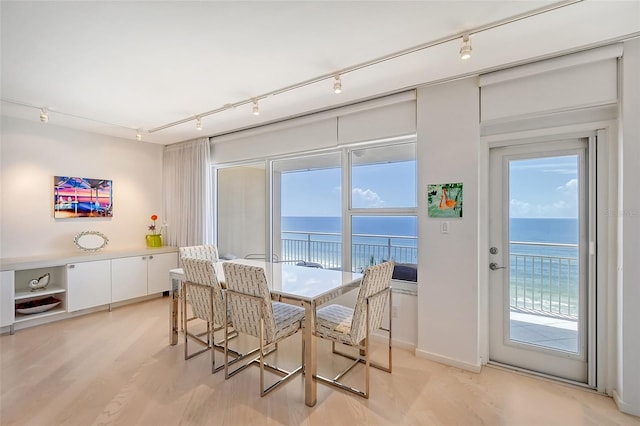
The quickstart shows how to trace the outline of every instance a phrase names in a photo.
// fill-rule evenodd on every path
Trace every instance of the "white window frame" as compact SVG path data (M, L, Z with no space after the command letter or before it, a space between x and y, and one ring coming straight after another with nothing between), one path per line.
M212 165L215 196L216 201L214 212L216 236L216 245L219 224L217 215L218 205L218 189L217 173L219 169L264 163L267 200L265 207L265 218L267 222L265 241L265 251L267 258L273 256L273 244L275 236L273 231L275 221L280 221L280 218L273 214L274 201L273 197L275 189L273 185L273 163L278 161L299 158L309 156L339 152L341 156L341 177L342 198L341 202L342 226L342 270L352 270L352 231L351 222L354 216L418 216L418 194L416 194L416 206L407 208L351 208L351 189L352 185L351 172L351 151L369 148L380 148L409 143L417 144L417 135L381 141L369 141L336 148L306 151L293 154L241 161L237 162ZM411 293L416 291L416 282L394 280L394 289L405 290ZM416 181L418 175L416 157Z

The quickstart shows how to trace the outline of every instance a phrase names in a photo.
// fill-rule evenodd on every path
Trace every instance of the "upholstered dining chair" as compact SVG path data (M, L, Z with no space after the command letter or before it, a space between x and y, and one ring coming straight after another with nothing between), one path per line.
M301 330L305 313L303 308L271 300L269 288L263 268L230 262L224 262L223 267L227 287L225 300L229 309L225 311L231 316L231 321L234 325L234 330L258 338L259 342L259 355L230 373L227 355L229 339L225 338L225 375L227 379L255 363L259 364L260 370L260 388L262 397L303 370L304 345L301 354L301 366L292 371L287 371L265 362L265 356L278 349L277 343ZM265 368L272 372L283 377L265 389L264 374Z
M188 330L188 321L184 321L185 360L210 350L211 354L211 362L212 374L218 371L225 366L215 367L215 349L223 351L222 341L215 343L215 332L225 329L225 336L228 336L227 330L230 325L227 321L227 316L224 311L225 307L222 289L217 277L213 261L209 259L202 259L187 257L183 257L182 262L185 278L182 290L182 310L185 314L187 310L187 304L190 305L193 317L205 321L207 326L206 335L206 340L202 339L203 334L194 334ZM200 350L190 354L188 345L190 338L205 347ZM234 353L237 359L240 354Z
M218 251L216 245L199 245L195 246L187 246L179 248L180 260L180 264L182 268L182 259L186 258L205 259L210 260L215 263L219 260ZM186 322L194 319L196 317L187 318L185 314L186 312L182 309L183 303L180 304L180 314L179 323L182 330L184 331ZM183 300L183 295L180 288L179 298L180 302Z
M369 267L364 273L354 309L345 306L334 304L316 310L316 322L315 335L320 338L327 339L332 342L332 352L351 359L355 361L345 370L332 379L316 375L316 380L329 384L356 394L365 398L369 398L370 366L377 368L390 373L392 369L391 322L391 309L392 305L390 283L395 263L391 261ZM382 324L385 305L388 300L389 322L388 335L388 366L381 365L370 360L370 335L374 331L382 328ZM362 390L348 386L338 380L359 363L365 363L365 389ZM353 356L336 350L336 343L357 348L360 356Z

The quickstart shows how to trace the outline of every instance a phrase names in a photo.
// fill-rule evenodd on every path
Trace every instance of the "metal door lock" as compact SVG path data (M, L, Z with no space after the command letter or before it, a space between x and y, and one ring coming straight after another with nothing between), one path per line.
M498 248L496 247L491 247L489 251L492 255L498 254Z

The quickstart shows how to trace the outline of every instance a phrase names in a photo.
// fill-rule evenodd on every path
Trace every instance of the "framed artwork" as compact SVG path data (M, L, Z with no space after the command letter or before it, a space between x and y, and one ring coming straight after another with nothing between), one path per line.
M59 219L85 217L113 217L112 180L74 177L60 176L54 176L54 218Z
M456 218L463 216L463 183L447 183L445 184L429 184L427 193L428 209L428 217L434 217Z

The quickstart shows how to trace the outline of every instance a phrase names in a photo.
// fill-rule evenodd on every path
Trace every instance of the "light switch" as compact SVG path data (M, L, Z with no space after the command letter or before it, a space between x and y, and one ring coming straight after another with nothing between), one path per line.
M444 234L448 234L449 232L449 221L444 221L442 222L441 223L441 233Z

